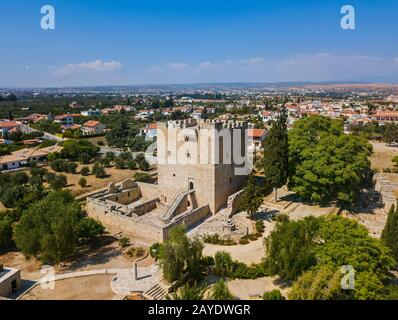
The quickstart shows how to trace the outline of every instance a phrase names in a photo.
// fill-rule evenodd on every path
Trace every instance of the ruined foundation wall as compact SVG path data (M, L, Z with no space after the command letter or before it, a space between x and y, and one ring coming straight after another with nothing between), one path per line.
M107 207L106 203L100 203L96 201L88 201L86 207L87 214L91 217L97 220L106 225L113 226L130 233L135 234L149 241L154 242L163 241L163 236L162 229L154 225L146 223L142 223L131 217L121 215L117 212L113 212Z

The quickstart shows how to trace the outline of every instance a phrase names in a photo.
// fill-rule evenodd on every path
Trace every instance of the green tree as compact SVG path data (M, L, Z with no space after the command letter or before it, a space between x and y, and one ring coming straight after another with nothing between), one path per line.
M69 192L59 191L51 194L42 200L33 204L23 213L20 221L15 228L15 238L17 246L27 258L34 257L39 257L45 263L57 263L75 252L78 242L79 234L78 229L82 214L79 204L73 200L73 196Z
M92 169L92 174L95 175L96 178L104 178L106 175L105 167L98 163L95 163Z
M322 117L307 117L307 118L296 121L293 128L289 133L289 172L290 176L289 183L289 188L304 199L319 203L326 203L334 201L349 205L355 202L360 191L369 179L371 172L369 158L373 147L364 139L357 136L343 134L343 123L339 120L333 120Z
M189 240L185 234L185 229L181 226L175 226L169 233L169 238L163 244L159 254L159 260L163 270L163 276L169 283L179 279L186 274L191 281L198 281L201 279L203 271L203 258L202 254L203 246L199 240Z
M226 252L220 251L222 252L217 252L214 257L214 264L215 262L214 269L214 273L219 276L229 277L233 277L234 270L235 266L234 262L232 259L230 254Z
M302 272L308 269L316 263L314 248L314 238L319 227L318 221L312 217L308 217L300 221L292 221L286 220L277 223L275 228L265 242L266 246L266 253L265 268L269 271L271 275L279 275L282 279L293 280L300 276Z
M13 241L12 242L13 228L13 223L12 219L0 212L0 249L3 249L11 245Z
M54 190L60 190L65 187L66 187L67 183L67 178L65 175L61 174L57 175L56 175L49 181L50 187Z
M284 107L279 114L277 119L273 124L269 132L264 149L264 156L263 163L264 173L266 181L270 183L274 190L274 197L277 202L277 189L281 187L287 183L288 173L288 145L287 120L287 113Z
M254 217L257 211L263 202L263 192L261 187L257 185L255 176L251 174L245 187L242 195L239 201L240 208L245 211L249 214L251 218L255 218Z
M264 292L263 296L263 300L286 300L286 299L282 294L280 290L276 289L273 290L268 292Z
M395 259L398 260L398 211L397 213L398 208L397 206L397 210L393 204L389 211L386 224L383 230L381 235L381 239L386 246L390 248Z
M86 166L82 167L82 168L80 172L81 175L86 176L90 174L90 168Z
M211 295L210 295L209 299L212 300L236 300L236 298L229 290L224 280L222 279L219 281L213 286Z
M81 177L78 182L78 183L81 188L85 188L87 185L87 180L83 177Z
M168 301L169 300L204 300L205 296L205 292L206 288L202 286L195 283L191 285L187 283L175 293L174 292L171 296L167 296Z
M89 217L85 217L79 222L78 226L78 230L79 238L85 241L92 241L98 237L104 235L105 233L105 229L103 225L98 221L94 219Z

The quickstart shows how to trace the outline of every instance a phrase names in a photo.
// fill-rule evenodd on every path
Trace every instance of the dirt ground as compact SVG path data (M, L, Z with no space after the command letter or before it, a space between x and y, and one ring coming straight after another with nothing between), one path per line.
M380 172L381 172L386 168L392 168L394 167L392 161L391 163L391 158L398 155L398 147L394 146L388 146L388 144L380 142L372 141L371 144L373 145L373 149L374 153L371 157L371 162L372 168L376 169Z
M285 285L279 284L275 277L265 277L252 280L246 280L238 279L230 281L227 284L229 289L231 293L237 297L242 300L249 300L256 299L254 300L262 299L263 293L271 291L275 289L279 289L285 297L287 295L289 288Z
M97 245L92 247L80 250L80 253L71 259L64 262L65 266L61 269L57 266L54 266L57 274L81 271L87 271L100 269L117 268L130 268L133 266L133 262L124 256L122 250L118 245L118 241L109 236L100 240ZM5 254L0 255L0 264L3 264L4 266L17 268L21 270L21 275L22 279L31 280L38 280L42 275L40 269L42 265L41 262L33 258L27 261L21 253L17 251L13 251ZM154 260L149 256L138 263L138 266L146 267L154 263ZM131 238L131 244L144 247L141 243L137 243Z
M116 295L116 293L112 291L111 284L114 275L95 275L91 276L55 281L55 289L42 289L40 285L37 286L22 297L21 300L112 300Z
M67 176L67 182L68 184L66 188L67 189L71 190L74 196L78 196L82 194L106 187L110 182L120 182L124 180L129 178L133 178L134 174L139 170L129 170L127 169L123 170L117 169L113 167L105 169L107 176L101 179L97 178L93 175L89 175L84 177L87 181L87 185L84 189L78 185L78 180L82 177L79 173L82 167L87 165L91 169L93 166L93 164L85 165L79 165L77 170L78 174L61 173ZM51 172L53 172L50 167L45 167Z

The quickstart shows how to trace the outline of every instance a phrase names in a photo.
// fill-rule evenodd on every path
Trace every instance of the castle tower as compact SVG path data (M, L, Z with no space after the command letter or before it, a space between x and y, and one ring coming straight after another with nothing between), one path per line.
M158 154L158 183L161 196L161 201L170 206L178 194L191 189L195 190L195 197L198 206L209 205L212 213L214 214L227 204L228 197L241 189L244 185L248 174L247 141L245 133L247 128L247 123L224 122L208 120L181 120L157 124L158 132L157 142Z

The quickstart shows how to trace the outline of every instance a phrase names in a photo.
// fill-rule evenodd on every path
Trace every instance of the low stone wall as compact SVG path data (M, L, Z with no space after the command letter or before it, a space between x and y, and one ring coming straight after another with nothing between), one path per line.
M134 206L133 213L134 213L139 216L144 215L144 214L157 208L157 203L159 202L159 198L155 198L157 199L150 200L135 207Z
M197 223L203 220L207 217L211 215L209 204L198 208L180 217L179 217L163 228L163 241L167 240L170 230L176 226L179 225L183 224L184 226L188 228Z
M227 205L229 214L230 217L239 211L240 207L239 209L240 204L239 203L241 198L244 191L245 190L241 190L229 196Z
M120 213L111 211L106 203L93 199L88 199L86 210L89 216L100 221L102 223L106 225L112 226L133 234L136 234L146 240L153 242L163 241L163 236L162 229L155 225L147 222L142 222L133 217L122 215Z
M135 187L135 188L114 193L104 197L103 199L118 203L125 205L131 204L132 203L138 200L141 196L141 191L139 187Z

